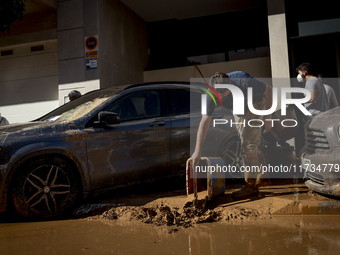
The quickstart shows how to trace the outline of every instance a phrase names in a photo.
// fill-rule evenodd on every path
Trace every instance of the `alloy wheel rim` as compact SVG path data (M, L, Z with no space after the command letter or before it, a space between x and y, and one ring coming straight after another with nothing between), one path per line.
M23 189L23 193L24 201L29 208L33 211L35 211L41 214L47 213L48 214L55 213L62 209L66 204L69 198L71 191L71 186L70 181L66 173L60 168L54 165L45 165L37 168L30 172L24 182Z
M230 169L236 169L233 167L237 167L235 172L232 171L228 172L232 178L244 178L244 174L240 170L243 165L244 161L244 155L240 141L233 141L223 150L222 154L224 161L230 165Z

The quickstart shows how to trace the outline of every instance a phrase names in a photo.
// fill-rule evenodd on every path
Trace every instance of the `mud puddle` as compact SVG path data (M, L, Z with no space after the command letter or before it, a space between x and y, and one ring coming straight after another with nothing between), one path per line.
M156 227L152 225L128 221L94 221L86 219L59 221L22 223L6 223L0 224L0 249L2 255L34 254L144 254L236 254L297 254L301 255L308 254L337 254L340 249L340 217L332 216L291 216L287 217L275 216L270 219L234 222L233 224L213 223L206 223L200 224L193 228L187 228L170 235L163 230L167 227Z

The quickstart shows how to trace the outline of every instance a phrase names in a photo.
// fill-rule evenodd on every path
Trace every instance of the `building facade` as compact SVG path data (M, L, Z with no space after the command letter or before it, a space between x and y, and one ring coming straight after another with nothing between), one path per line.
M277 87L288 86L301 86L290 78L296 76L295 69L301 62L310 62L318 66L319 70L326 76L336 78L329 81L339 97L340 49L339 51L340 16L335 7L336 2L331 0L300 2L289 0L198 0L174 1L94 0L27 0L23 21L16 21L12 26L11 31L0 34L0 113L12 123L33 120L59 106L67 101L67 94L75 88L82 93L97 89L146 81L169 80L190 81L190 78L209 77L216 71L231 71L242 70Z

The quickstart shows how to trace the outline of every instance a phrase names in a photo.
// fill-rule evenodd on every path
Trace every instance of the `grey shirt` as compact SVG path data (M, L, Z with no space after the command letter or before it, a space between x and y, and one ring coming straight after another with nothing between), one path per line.
M316 77L312 77L306 82L306 86L305 88L311 92L314 91L316 92L316 101L310 103L306 103L305 106L310 113L314 116L322 112L324 112L330 109L327 98L326 91L323 84L321 80L320 80Z
M326 90L327 98L330 108L331 109L338 106L338 102L334 91L333 88L326 84L324 84L325 90Z

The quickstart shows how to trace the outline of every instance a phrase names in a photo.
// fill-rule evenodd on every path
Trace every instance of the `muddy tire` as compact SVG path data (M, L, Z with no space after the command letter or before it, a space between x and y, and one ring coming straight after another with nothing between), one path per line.
M223 158L225 166L229 166L230 164L230 169L234 169L236 171L231 171L227 173L226 178L230 178L234 180L243 180L244 178L244 173L240 171L241 166L243 165L244 155L241 145L241 141L239 137L236 135L229 139L224 143L222 145L220 149L219 148L218 157L219 157Z
M72 168L69 163L62 159L57 157L42 157L29 162L21 167L15 175L13 179L10 191L10 198L11 208L20 216L26 218L52 218L60 215L69 210L76 201L79 193L79 181L72 170Z

